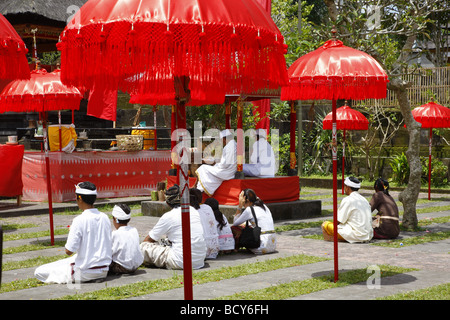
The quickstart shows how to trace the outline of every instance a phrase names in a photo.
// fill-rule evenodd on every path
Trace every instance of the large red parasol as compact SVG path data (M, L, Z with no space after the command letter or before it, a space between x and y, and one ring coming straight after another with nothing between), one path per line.
M45 152L46 172L49 209L51 244L54 244L53 216L52 199L52 192L50 174L49 156L48 152L46 122L46 112L52 110L79 109L81 99L82 95L78 89L61 84L59 70L49 73L44 69L32 70L29 80L16 80L9 83L0 94L0 113L11 111L12 112L39 112L43 113L44 137L43 141Z
M62 82L89 90L100 83L105 87L117 90L118 88L135 96L150 100L153 105L161 101L170 101L177 106L177 112L182 120L177 128L185 128L185 106L192 98L208 105L211 100L224 102L226 94L236 94L253 92L259 89L276 89L288 83L284 54L286 48L283 37L268 13L253 0L89 0L77 13L61 35L61 41L58 46L61 51ZM181 162L180 182L182 191L181 209L182 213L184 286L186 299L192 299L192 266L190 244L189 191L186 159L184 149L180 154Z
M23 41L12 26L1 13L0 16L0 79L6 79L10 80L17 79L29 79L29 68L26 54L28 51Z
M259 88L277 88L288 82L284 57L285 48L283 37L271 18L258 3L253 0L212 1L208 0L127 0L89 0L78 12L62 33L61 40L58 47L61 51L62 81L67 84L91 89L96 82L101 81L106 86L117 87L131 94L155 96L175 103L174 77L184 76L189 77L189 88L192 94L204 94L204 105L209 103L208 97L214 98L212 103L217 103L217 95L224 102L225 94L251 92Z
M297 59L288 70L289 85L281 89L281 100L332 100L332 138L333 144L332 148L333 166L333 207L334 239L334 263L335 281L338 281L338 256L337 233L337 168L336 117L336 105L337 99L353 99L384 98L386 94L387 75L379 63L369 55L363 52L343 45L342 41L331 39L317 49Z
M450 109L436 103L432 100L428 103L423 105L412 110L412 114L416 121L421 123L423 128L429 128L429 159L428 182L428 200L431 200L431 164L432 132L432 128L450 128Z
M342 194L344 194L344 187L345 165L345 150L346 130L368 130L368 121L366 117L360 112L349 107L347 103L341 107L336 110L336 130L343 130L343 139L342 170ZM328 113L323 121L323 130L332 130L332 112Z

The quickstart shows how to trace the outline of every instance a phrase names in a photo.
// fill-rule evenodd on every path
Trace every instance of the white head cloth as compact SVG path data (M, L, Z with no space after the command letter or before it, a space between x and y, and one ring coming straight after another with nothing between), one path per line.
M347 177L344 181L344 184L352 188L356 188L359 189L361 187L361 183L357 183L353 182Z
M131 213L129 214L125 213L119 206L115 205L112 211L112 216L119 220L126 220L130 219L131 215Z
M261 136L259 137L267 138L267 133L265 129L262 129L260 128L256 130L256 135Z
M75 192L76 194L85 195L97 195L97 190L91 190L80 187L78 183L76 186L75 184Z
M220 138L225 138L223 137L231 136L232 134L232 132L228 129L224 129L226 130L222 130L220 133Z

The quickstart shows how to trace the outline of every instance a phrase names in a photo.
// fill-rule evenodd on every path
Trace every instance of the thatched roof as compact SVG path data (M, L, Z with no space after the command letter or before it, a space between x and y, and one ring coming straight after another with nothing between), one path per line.
M71 6L81 7L88 0L2 0L0 3L0 13L4 15L37 15L49 19L61 22L67 23L68 18L73 15L74 12Z

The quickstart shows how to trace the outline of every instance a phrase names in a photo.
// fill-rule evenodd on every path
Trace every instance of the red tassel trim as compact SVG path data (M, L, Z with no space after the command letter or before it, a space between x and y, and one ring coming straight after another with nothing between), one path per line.
M131 26L129 22L122 21L101 25L89 25L80 29L81 39L78 35L78 29L68 29L58 48L61 52L61 79L63 83L80 88L92 88L95 82L101 81L106 87L117 88L133 94L157 93L162 96L173 96L173 77L186 75L190 77L190 87L192 92L210 92L218 94L229 93L252 93L259 89L275 89L288 83L284 52L283 37L264 30L258 31L251 27L207 24L202 27L198 25L176 24L170 25L168 29L166 24L147 23L134 22L133 27L134 32L130 34Z

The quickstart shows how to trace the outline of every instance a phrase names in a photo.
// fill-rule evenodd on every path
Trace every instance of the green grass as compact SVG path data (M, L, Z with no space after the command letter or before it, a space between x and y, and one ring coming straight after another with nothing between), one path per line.
M376 242L370 244L385 247L390 247L397 248L401 247L414 245L421 244L429 242L438 241L444 240L450 238L450 230L445 232L437 232L429 233L408 238L391 240L384 242Z
M324 261L330 259L303 255L296 255L287 257L267 260L253 263L234 266L224 267L218 269L203 271L198 271L193 274L193 285L219 281L238 277L253 274L284 268ZM171 278L144 281L117 287L110 287L96 291L82 294L77 294L61 297L60 300L106 300L123 299L157 292L167 290L183 287L183 276L180 274L174 274Z
M64 254L65 255L47 256L41 256L34 258L24 260L7 262L2 264L2 270L5 271L13 270L18 269L35 267L52 262L65 258L69 257L68 256Z
M396 294L384 297L377 298L377 300L450 300L450 283L449 283L439 285L418 290L410 291Z
M40 241L40 242L36 244L22 245L23 246L9 247L3 248L3 254L11 254L38 250L49 249L57 247L63 247L67 241L63 240L55 240L54 242L54 246L51 245L51 241L50 240L46 240L44 241Z
M38 225L31 223L20 224L16 223L10 223L4 222L2 225L3 232L4 231L21 229L26 228L38 227L36 226Z
M367 281L367 280L372 274L367 272L367 269L356 269L339 274L339 281L335 283L334 280L334 274L332 273L326 275L305 280L297 281L271 286L267 288L257 290L240 292L235 294L218 298L221 300L280 300L311 293L332 288L343 287L348 285ZM416 269L398 267L386 265L379 265L381 277L385 277L416 270Z
M10 282L6 283L2 283L0 289L0 294L13 291L20 290L37 287L41 286L46 285L46 284L34 278L26 278L28 279L17 280Z
M5 234L4 237L4 241L9 241L25 239L30 239L35 238L46 237L50 236L50 230L46 230L48 231L42 231L26 233L21 233ZM60 228L54 230L54 235L64 235L69 233L69 228Z

